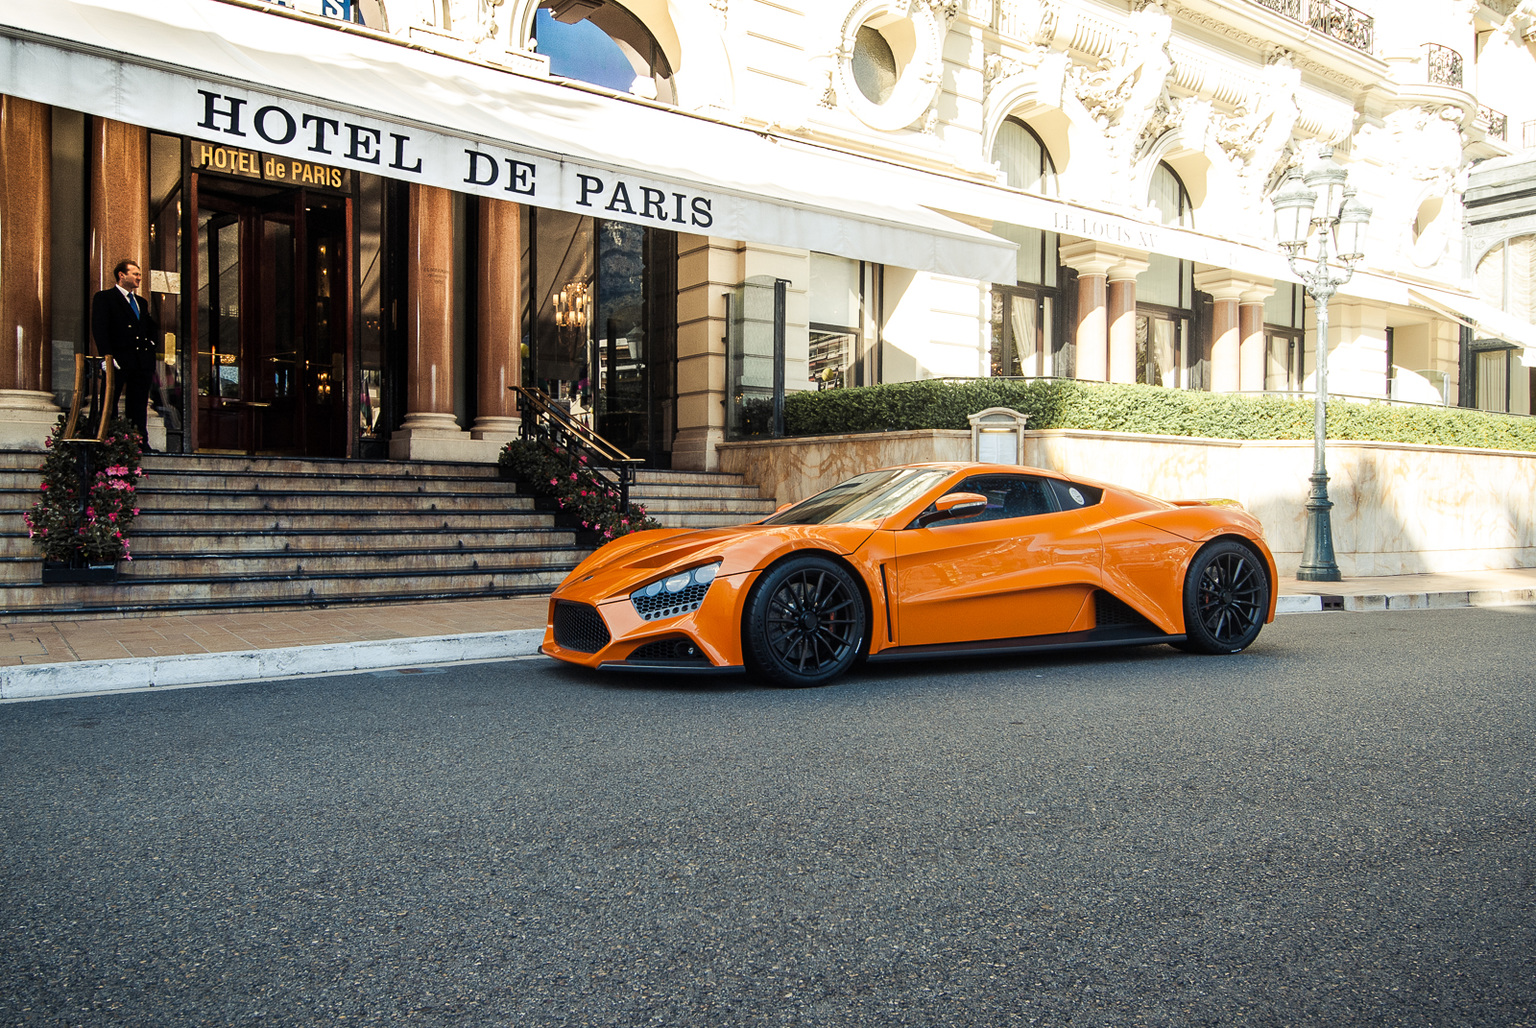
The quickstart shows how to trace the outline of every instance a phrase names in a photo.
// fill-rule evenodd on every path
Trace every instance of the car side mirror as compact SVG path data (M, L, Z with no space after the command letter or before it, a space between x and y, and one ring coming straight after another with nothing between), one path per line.
M779 505L774 512L776 514L781 513L794 505L795 504L787 502Z
M988 501L984 495L973 493L958 492L944 495L935 501L934 509L921 514L917 520L916 527L927 527L935 523L951 519L968 517L981 513L986 509Z

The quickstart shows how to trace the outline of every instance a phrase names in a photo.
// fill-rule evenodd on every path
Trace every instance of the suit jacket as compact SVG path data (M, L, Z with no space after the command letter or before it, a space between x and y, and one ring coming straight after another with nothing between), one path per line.
M99 355L113 357L125 372L142 372L151 369L158 347L159 325L149 312L147 300L136 295L141 314L136 318L126 298L114 285L97 293L93 297L91 311L91 332Z

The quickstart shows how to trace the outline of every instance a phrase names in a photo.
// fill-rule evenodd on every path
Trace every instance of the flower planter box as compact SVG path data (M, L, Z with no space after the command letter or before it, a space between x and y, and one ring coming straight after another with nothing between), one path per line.
M118 573L117 564L97 565L90 565L62 562L44 561L40 578L43 584L108 584L116 581Z

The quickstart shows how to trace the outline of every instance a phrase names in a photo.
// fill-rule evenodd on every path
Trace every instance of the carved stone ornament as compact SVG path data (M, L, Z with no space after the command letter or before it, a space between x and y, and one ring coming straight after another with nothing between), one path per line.
M1079 67L1073 70L1075 93L1089 114L1104 131L1109 140L1111 151L1126 156L1142 142L1144 133L1161 103L1172 113L1172 105L1167 98L1168 84L1175 70L1170 51L1171 21L1158 3L1150 3L1130 17L1130 29L1091 70Z
M1041 67L1049 52L1044 46L1038 46L1028 50L1020 57L1006 56L999 54L988 54L984 60L983 75L983 99L989 96L995 88L1011 79L1022 77L1034 77L1038 75Z
M853 114L870 127L880 131L892 131L912 127L931 132L938 126L937 102L944 74L943 43L952 22L959 14L959 0L857 0L843 20L835 47L835 62L830 90ZM865 96L854 78L852 64L859 30L867 25L877 30L902 20L907 21L915 46L906 66L900 70L894 89L886 100L879 103Z
M452 34L470 43L477 44L494 39L498 33L496 10L503 5L504 0L450 0L449 10Z
M817 105L828 110L837 108L838 101L833 72L828 70L826 86Z

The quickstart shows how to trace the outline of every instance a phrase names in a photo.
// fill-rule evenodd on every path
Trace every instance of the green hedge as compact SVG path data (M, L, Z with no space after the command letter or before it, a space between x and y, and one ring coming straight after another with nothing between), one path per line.
M1149 386L1052 380L1029 382L1007 379L981 379L959 382L935 380L789 394L785 402L786 434L796 436L926 429L969 430L968 415L992 407L1009 407L1029 415L1029 429L1074 429L1230 439L1311 439L1313 431L1313 403L1307 400L1209 393ZM1412 407L1333 401L1328 404L1328 438L1515 450L1536 451L1536 420L1462 408Z

